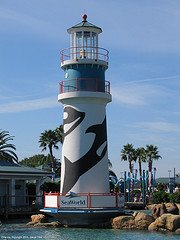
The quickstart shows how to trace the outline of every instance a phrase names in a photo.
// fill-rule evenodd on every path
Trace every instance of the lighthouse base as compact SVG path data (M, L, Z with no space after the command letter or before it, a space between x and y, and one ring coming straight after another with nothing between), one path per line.
M80 209L55 209L45 208L41 210L41 211L59 220L61 224L69 226L80 227L95 227L100 226L106 223L110 222L110 219L120 215L123 214L124 210L120 208L108 209L110 208L84 209L86 210Z
M70 194L63 195L59 193L45 193L45 203L44 208L40 210L40 211L52 216L58 219L63 225L74 226L97 226L98 224L102 224L108 222L112 218L122 214L124 211L124 197L118 194L114 193L92 193L76 194L71 192Z

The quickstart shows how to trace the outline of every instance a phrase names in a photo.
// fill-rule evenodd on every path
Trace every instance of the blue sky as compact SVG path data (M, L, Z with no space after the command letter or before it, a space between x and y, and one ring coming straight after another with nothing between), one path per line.
M108 49L110 53L109 68L106 73L106 80L111 81L111 91L113 98L113 102L107 106L109 157L116 173L120 176L121 172L128 169L128 164L120 161L120 152L124 144L131 143L137 148L151 144L158 146L162 159L155 163L158 176L168 176L168 171L176 167L177 172L180 172L180 48L180 0L114 0L110 1L102 0L67 1L49 0L0 0L0 129L7 130L15 137L13 142L16 146L19 159L41 153L38 142L41 131L54 129L62 123L63 106L56 101L59 89L59 81L65 77L60 67L60 50L69 47L69 37L66 29L80 22L82 14L86 12L88 16L88 21L102 28L103 32L100 36L100 42L99 46ZM55 156L61 155L60 150ZM148 167L143 164L144 170Z

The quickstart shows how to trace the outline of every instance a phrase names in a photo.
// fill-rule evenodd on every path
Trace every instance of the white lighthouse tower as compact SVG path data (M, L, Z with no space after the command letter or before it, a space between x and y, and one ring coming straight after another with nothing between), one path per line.
M99 47L99 35L103 30L87 21L86 13L83 17L82 22L72 27L67 30L70 35L70 47L61 51L61 67L64 71L64 80L60 82L60 92L58 96L58 101L62 103L64 107L64 138L62 150L61 185L59 198L55 200L58 209L53 211L58 213L62 222L71 225L87 225L95 221L103 221L113 216L117 215L121 211L120 198L117 194L110 193L109 186L108 156L107 145L106 114L106 106L112 99L110 92L110 83L105 80L105 72L108 67L108 50ZM47 213L54 206L49 195L46 198L46 203L45 208ZM51 196L55 198L55 194Z
M64 71L65 75L65 80L60 83L60 93L58 99L64 106L64 140L62 150L61 192L63 195L70 191L77 193L82 193L86 192L95 193L109 193L109 187L108 157L107 148L106 113L106 105L111 101L110 86L109 82L105 81L105 72L108 67L108 51L98 47L98 36L102 31L100 28L88 22L85 14L82 22L68 29L68 33L70 34L70 48L66 49L61 52L61 67Z

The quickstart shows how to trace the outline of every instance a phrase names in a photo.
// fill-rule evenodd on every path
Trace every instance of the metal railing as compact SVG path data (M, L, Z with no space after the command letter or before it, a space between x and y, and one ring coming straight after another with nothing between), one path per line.
M64 61L69 60L87 59L97 60L101 60L107 62L108 62L109 56L109 51L103 48L97 47L91 47L87 46L89 47L73 47L64 49L60 52L61 56L61 63L64 63Z
M0 215L7 217L9 216L7 215L26 214L39 211L39 208L42 208L44 204L44 196L42 195L0 195Z
M44 207L47 208L81 208L85 209L106 208L114 208L123 207L124 205L124 197L122 196L120 197L118 193L84 193L65 195L58 193L60 192L55 193L49 192L51 193L45 193L44 196L45 202Z
M95 92L105 92L110 94L110 83L109 81L105 81L104 87L102 83L99 83L99 80L95 78L77 78L75 79L68 80L62 81L60 83L60 94L68 92L86 91Z

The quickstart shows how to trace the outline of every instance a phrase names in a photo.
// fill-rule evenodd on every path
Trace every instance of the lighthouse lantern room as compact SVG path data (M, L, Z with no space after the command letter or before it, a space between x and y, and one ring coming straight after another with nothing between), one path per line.
M108 154L107 141L106 116L106 105L111 102L110 83L105 80L105 72L108 67L108 50L99 47L98 39L99 35L102 31L102 29L88 22L86 13L84 14L82 22L72 27L67 30L70 35L70 47L61 51L61 67L64 71L64 80L60 82L60 92L58 96L58 101L62 103L64 108L63 124L64 130L64 139L62 149L61 184L60 193L45 194L45 207L42 211L58 216L62 222L68 225L88 225L92 223L105 221L113 216L117 216L123 210L123 198L116 193L110 193L109 188Z
M73 27L69 29L68 28L68 33L70 33L70 38L71 58L73 59L82 58L97 59L98 57L98 51L97 53L98 47L98 34L102 32L101 28L95 26L87 22L87 15L83 15L83 19L82 23L78 24Z

